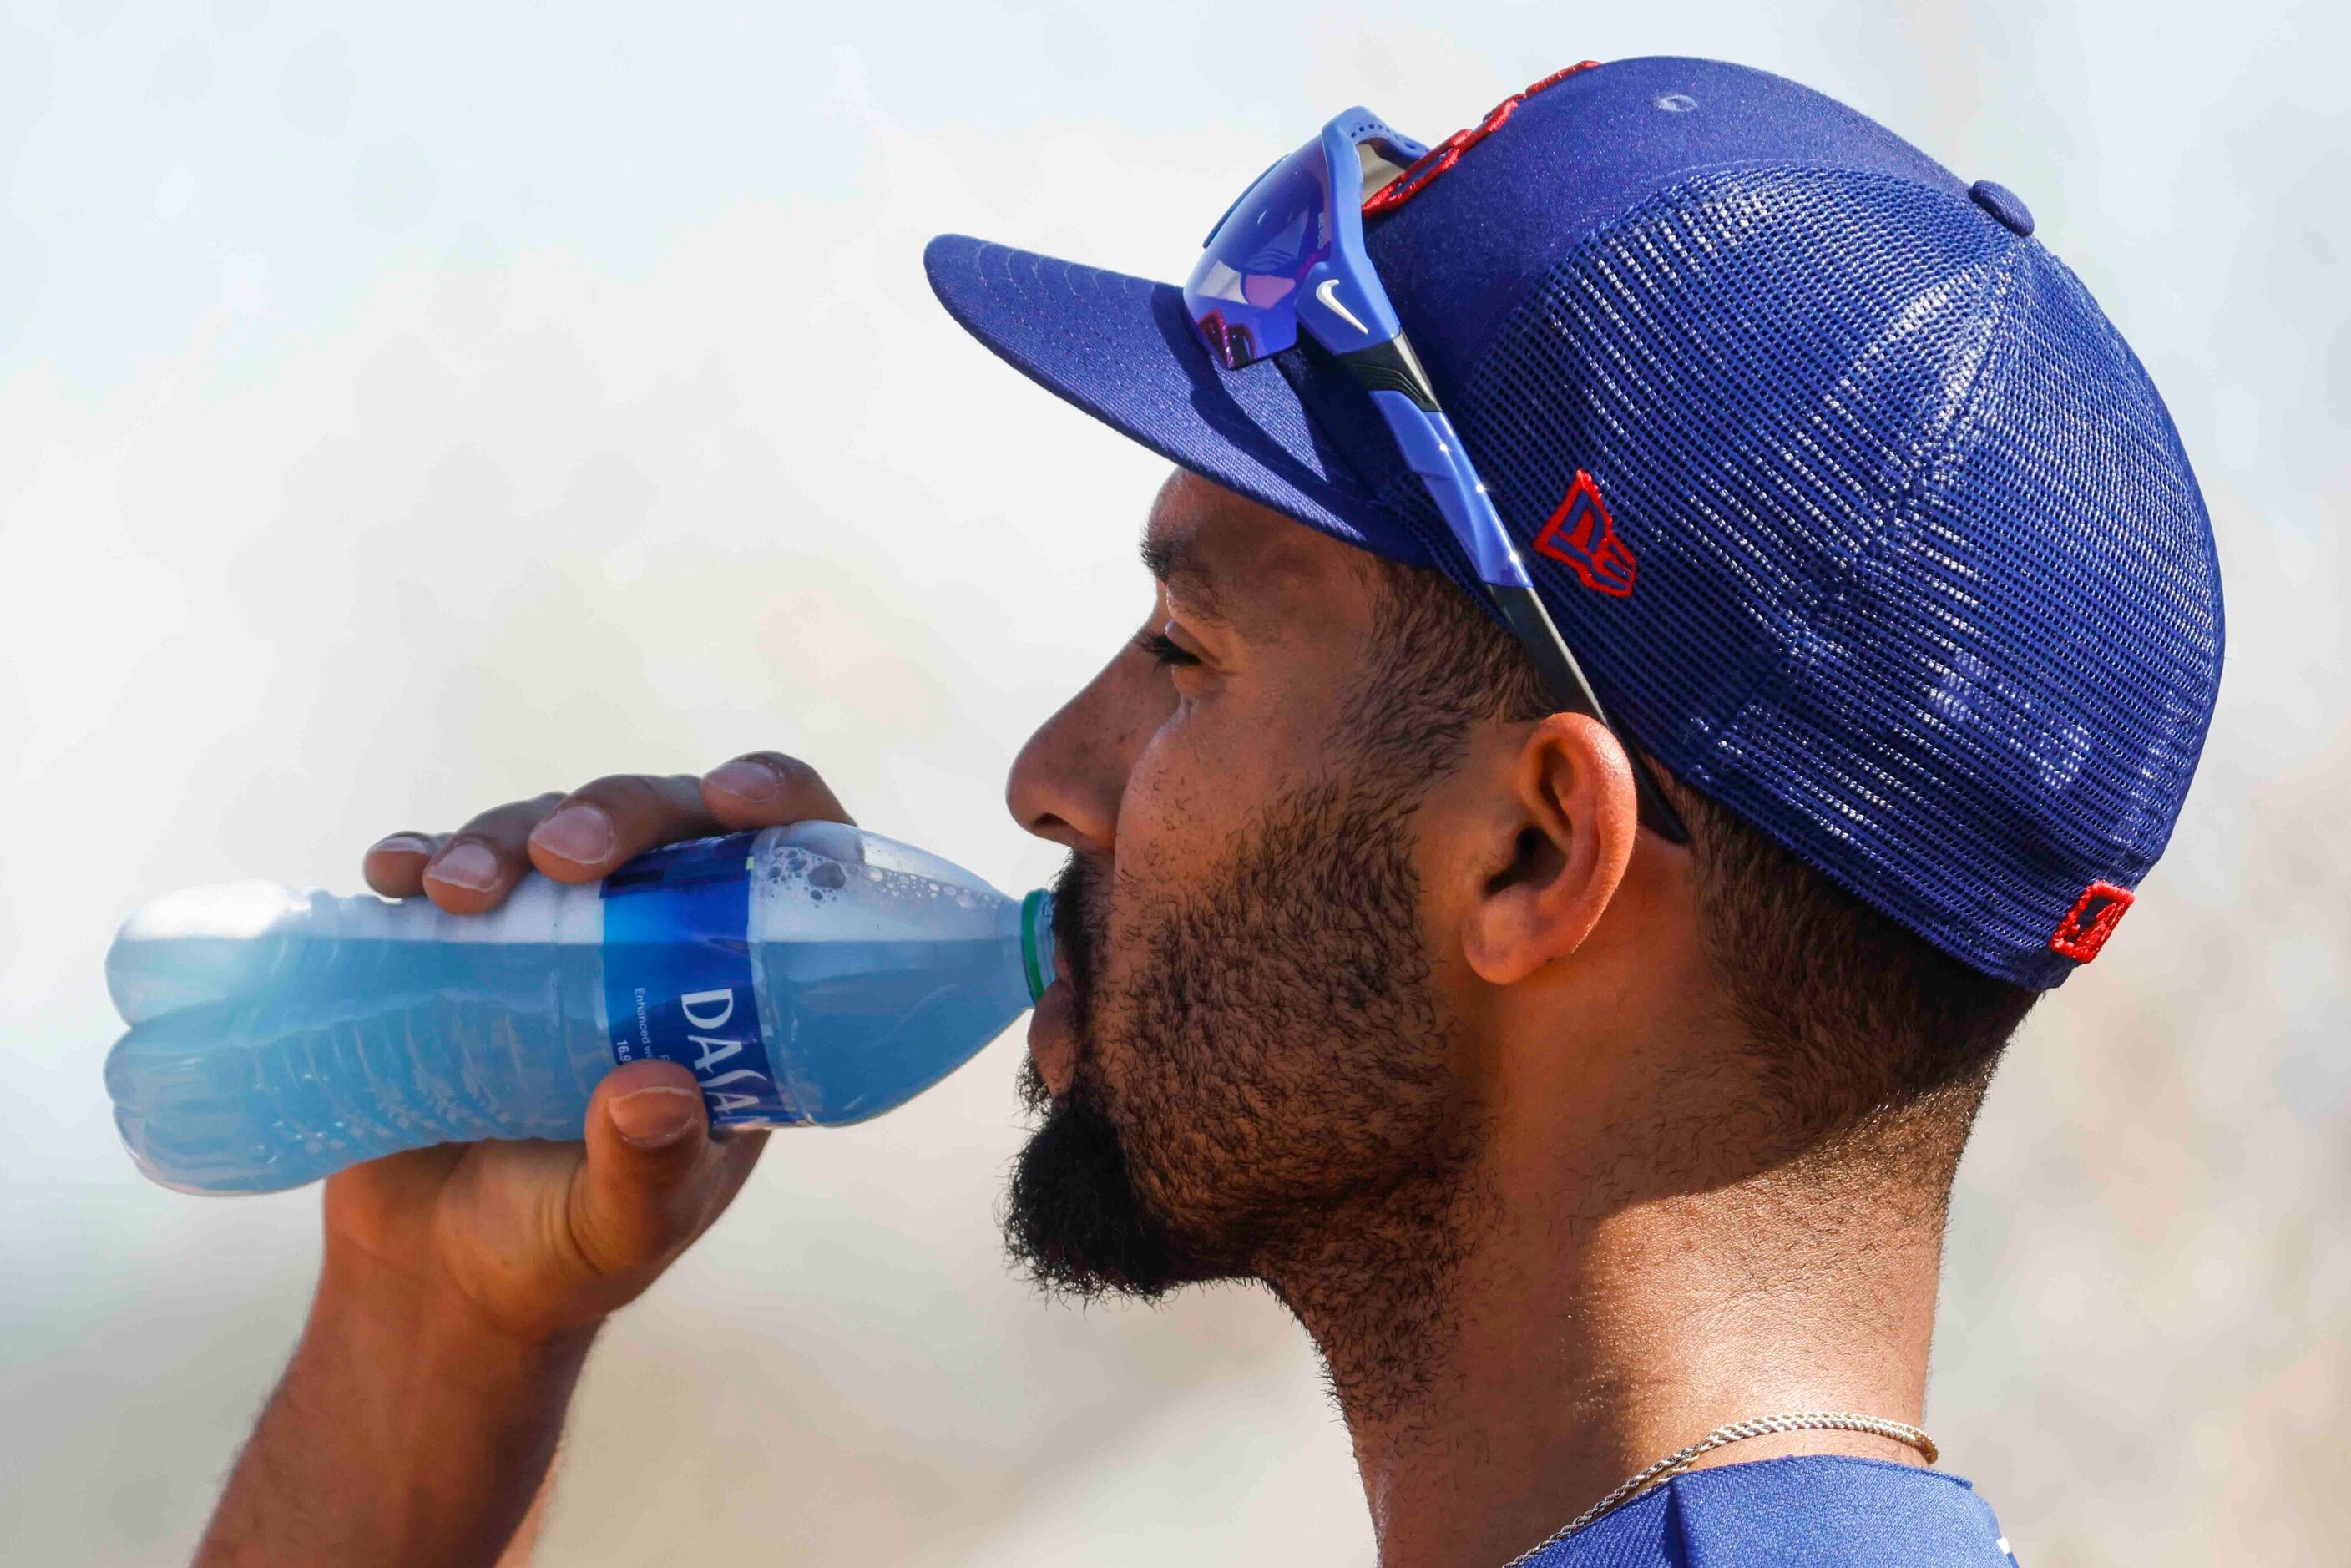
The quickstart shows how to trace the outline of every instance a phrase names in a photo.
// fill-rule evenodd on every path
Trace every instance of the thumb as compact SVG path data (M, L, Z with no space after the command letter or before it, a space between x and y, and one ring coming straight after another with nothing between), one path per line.
M701 1092L690 1071L672 1061L648 1061L623 1065L606 1076L592 1096L585 1124L586 1161L570 1186L570 1227L583 1258L601 1275L622 1277L656 1271L697 1235L703 1225L717 1149L711 1138Z

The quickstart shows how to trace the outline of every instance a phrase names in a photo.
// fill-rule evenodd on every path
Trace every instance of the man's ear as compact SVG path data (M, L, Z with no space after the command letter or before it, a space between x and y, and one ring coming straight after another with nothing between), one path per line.
M1630 762L1616 737L1600 722L1581 714L1553 714L1533 727L1510 768L1516 812L1504 820L1517 830L1504 870L1489 878L1467 915L1462 946L1474 971L1490 985L1512 985L1582 946L1606 910L1626 874L1638 829L1636 797Z

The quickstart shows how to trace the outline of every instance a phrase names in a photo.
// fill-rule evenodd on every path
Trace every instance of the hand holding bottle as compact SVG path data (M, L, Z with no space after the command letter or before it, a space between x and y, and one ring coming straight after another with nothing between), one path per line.
M693 1072L655 1060L616 1068L596 1089L580 1142L481 1142L423 1148L355 1166L327 1179L322 1274L301 1343L238 1462L196 1558L200 1565L272 1562L492 1563L524 1519L545 1475L587 1345L603 1318L643 1291L726 1208L758 1158L765 1134L747 1131L712 1140ZM494 910L531 869L568 884L595 882L640 852L684 837L848 817L811 769L772 753L729 762L705 779L622 777L486 811L453 834L393 834L368 852L366 880L377 892L470 915Z
M329 1238L411 1277L463 1296L494 1322L530 1334L589 1325L636 1296L723 1212L758 1160L766 1134L749 1130L713 1142L692 1072L654 1061L616 1069L595 1092L581 1143L487 1141L421 1149L362 1164L328 1178L325 1214ZM571 885L596 882L643 851L708 833L822 821L847 823L851 818L812 768L772 752L729 761L707 778L621 776L485 811L451 834L396 833L369 850L363 865L369 886L389 898L425 897L451 914L484 914L496 907L530 870Z

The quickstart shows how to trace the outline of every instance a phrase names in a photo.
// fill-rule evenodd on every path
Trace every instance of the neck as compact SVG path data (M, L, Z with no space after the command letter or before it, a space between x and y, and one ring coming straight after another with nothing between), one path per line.
M1920 1416L1941 1239L1940 1206L1901 1203L1792 1167L1626 1199L1596 1200L1561 1166L1559 1128L1505 1129L1444 1191L1390 1195L1376 1212L1347 1217L1345 1244L1291 1249L1265 1275L1317 1341L1346 1418L1385 1568L1499 1568L1647 1465L1727 1423L1798 1410L1849 1411L1917 1424ZM1846 1433L1803 1433L1740 1441L1699 1461L1735 1463L1798 1452L1844 1453L1917 1463L1918 1456L1893 1440Z

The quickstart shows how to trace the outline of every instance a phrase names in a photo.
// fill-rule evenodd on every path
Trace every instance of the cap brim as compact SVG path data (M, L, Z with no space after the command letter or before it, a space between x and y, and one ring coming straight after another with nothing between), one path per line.
M1230 371L1213 360L1190 324L1178 287L957 235L942 235L926 246L924 264L934 291L954 319L1000 357L1040 385L1176 464L1325 533L1383 555L1418 564L1429 559L1409 529L1385 509L1315 425L1279 367L1270 361Z

